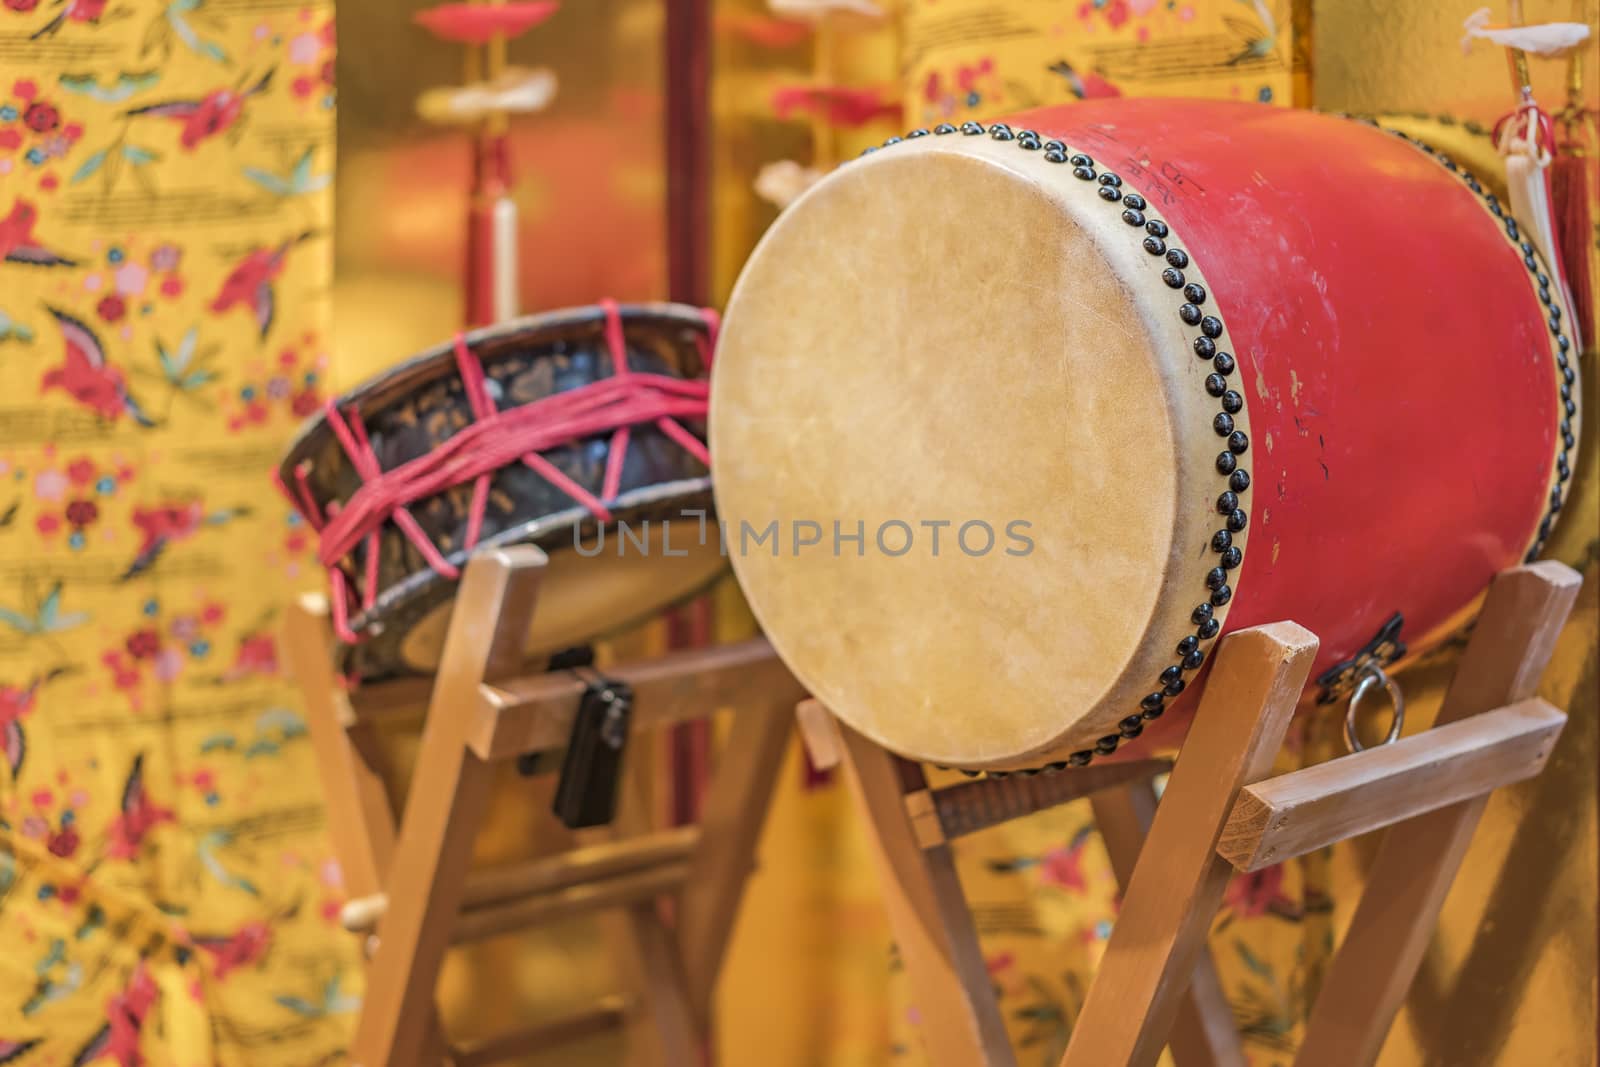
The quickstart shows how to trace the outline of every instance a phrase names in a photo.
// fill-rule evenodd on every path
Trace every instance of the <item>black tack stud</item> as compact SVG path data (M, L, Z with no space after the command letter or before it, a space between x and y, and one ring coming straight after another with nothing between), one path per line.
M1220 553L1224 551L1232 545L1232 535L1225 529L1219 529L1214 534L1211 540L1211 547L1213 551Z
M929 135L929 131L927 129L919 128L911 131L906 135L907 139L924 137Z
M1153 236L1165 238L1168 234L1169 230L1166 224L1159 220L1151 220L1146 223L1146 231Z
M1181 656L1186 656L1198 647L1198 639L1192 635L1187 635L1178 644L1176 648L1176 653Z
M1095 754L1091 751L1080 751L1070 755L1067 762L1070 766L1079 767L1088 765Z
M1230 353L1224 352L1219 352L1216 356L1213 362L1215 368L1217 372L1225 376L1231 374L1234 370L1236 366L1234 358Z
M874 146L868 146L861 151L860 156L864 156L879 150L879 146L872 145Z
M1228 516L1226 522L1228 529L1233 532L1237 532L1242 531L1246 527L1248 520L1247 513L1241 509L1235 509Z
M1181 678L1164 687L1163 692L1170 697L1174 697L1180 694L1184 690L1186 683Z
M1123 221L1131 226L1138 227L1144 224L1145 218L1142 212L1131 208L1123 210L1122 217Z
M1164 697L1162 693L1158 692L1151 692L1141 699L1141 707L1147 711L1159 708L1164 704Z
M1167 252L1166 257L1167 261L1173 266L1178 268L1182 268L1187 266L1189 262L1189 258L1184 250L1177 248L1172 248Z
M1236 546L1232 546L1221 554L1220 562L1224 569L1231 570L1237 568L1242 561L1242 551Z
M1221 398L1223 409L1231 414L1236 414L1243 409L1243 399L1240 394L1232 390L1227 390Z
M1073 169L1073 175L1081 180L1091 180L1095 177L1095 173L1090 167L1078 165Z
M1222 375L1213 373L1206 377L1205 386L1208 393L1214 397L1224 396L1228 391L1226 387L1226 380Z
M1162 279L1170 288L1179 289L1183 287L1185 281L1183 273L1176 268L1168 267L1162 273Z
M891 136L882 143L886 147L894 145L902 142L903 138L896 136Z
M1144 710L1143 717L1148 721L1152 721L1160 718L1164 713L1164 706L1158 706L1154 708Z
M1215 343L1210 337L1202 336L1194 339L1192 346L1195 353L1200 359L1211 360L1217 353L1217 348Z
M945 135L956 132L956 127L949 123L940 123L934 128L933 132L937 135Z
M1206 291L1202 285L1192 283L1184 287L1184 295L1186 299L1196 304L1203 304L1206 299Z
M1092 167L1094 163L1093 159L1082 153L1072 155L1070 162L1076 167Z
M1234 430L1234 423L1232 417L1224 411L1216 415L1213 420L1213 427L1215 432L1220 436L1229 436Z
M1197 626L1197 635L1203 640L1208 640L1216 636L1220 629L1220 624L1213 618L1207 618ZM1204 605L1209 609L1210 605Z
M1575 445L1575 438L1573 434L1569 432L1565 432L1563 435L1563 444L1566 449L1572 449Z
M1161 255L1165 250L1165 243L1159 238L1151 235L1145 237L1143 241L1143 246L1147 253L1157 256Z
M1213 316L1207 316L1202 319L1201 326L1202 332L1207 336L1213 338L1219 337L1223 329L1221 321Z
M1123 201L1126 206L1141 210L1145 209L1147 204L1144 198L1138 194L1134 193L1127 193Z
M1179 307L1180 318L1188 325L1198 325L1202 317L1200 310L1197 306L1191 303L1185 303ZM1147 242L1155 239L1151 238L1147 238Z
M1208 573L1206 580L1207 589L1215 589L1227 583L1227 571L1223 568L1219 566L1211 569Z
M1251 480L1247 471L1242 470L1238 470L1231 475L1229 481L1229 488L1236 492L1243 492L1247 490L1251 484Z
M1192 671L1198 669L1204 661L1204 653L1197 649L1185 655L1183 662L1183 666L1186 671Z
M1246 452L1248 448L1248 436L1240 430L1236 430L1228 435L1228 446L1231 451L1236 454L1242 454Z
M1558 348L1564 353L1569 350L1570 343L1564 335L1558 338Z
M1120 740L1119 736L1115 735L1109 735L1098 740L1095 746L1095 752L1101 755L1108 755L1114 752Z
M1048 162L1056 164L1061 164L1066 162L1067 157L1061 151L1053 150L1046 150L1044 154L1044 159Z
M1163 670L1160 676L1160 682L1163 686L1167 686L1181 678L1181 669L1177 666L1169 666Z
M1524 262L1527 269L1531 271L1536 269L1537 265L1535 258L1532 255L1524 256Z
M1216 505L1217 513L1226 515L1237 509L1239 505L1239 499L1236 493L1230 491L1225 491L1217 498Z
M1576 404L1568 398L1565 398L1564 409L1569 418L1576 415Z
M1098 180L1102 185L1119 186L1122 184L1122 179L1117 174L1110 172L1106 172L1101 174Z
M1211 603L1218 607L1226 605L1231 599L1232 595L1231 587L1225 585L1220 588L1213 591L1211 595Z
M1236 468L1237 462L1234 456L1231 452L1222 452L1217 456L1215 464L1219 473L1226 475L1231 474Z
M1212 606L1208 603L1201 603L1195 607L1191 615L1192 620L1199 625L1212 618L1213 612ZM1204 634L1199 635L1204 639Z
M1066 769L1069 765L1067 761L1057 761L1047 765L1046 770L1053 772L1057 772Z
M1562 375L1565 383L1570 386L1575 383L1575 373L1572 367L1566 366L1561 368Z
M984 128L982 124L971 121L962 123L961 132L966 135L977 135L984 133Z
M1119 725L1119 732L1122 737L1129 739L1137 738L1142 733L1143 725L1142 717L1136 715L1122 721Z
M1101 199L1110 202L1114 202L1120 199L1122 194L1117 188L1109 186L1100 186L1098 191Z
M1055 139L1051 139L1043 142L1044 149L1048 151L1055 151L1065 153L1066 147L1064 143Z
M1008 141L1014 139L1014 135L1010 128L1005 124L1001 123L997 123L990 126L989 130L991 138L1001 141Z

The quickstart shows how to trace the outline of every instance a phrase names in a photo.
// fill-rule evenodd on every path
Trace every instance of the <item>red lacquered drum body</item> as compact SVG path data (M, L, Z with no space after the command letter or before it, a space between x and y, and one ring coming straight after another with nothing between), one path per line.
M855 727L908 756L971 767L1012 767L1106 756L1154 722L1181 727L1216 636L1230 629L1292 618L1322 639L1308 702L1338 700L1367 659L1388 664L1435 644L1465 622L1493 573L1536 556L1561 506L1577 431L1575 359L1550 273L1503 207L1451 164L1398 136L1352 120L1250 105L1120 99L1032 111L991 126L922 131L843 167L789 209L753 256L729 306L711 398L714 477L725 521L812 518L825 501L853 520L905 508L922 518L1029 520L1034 560L884 560L731 552L752 606L796 674Z

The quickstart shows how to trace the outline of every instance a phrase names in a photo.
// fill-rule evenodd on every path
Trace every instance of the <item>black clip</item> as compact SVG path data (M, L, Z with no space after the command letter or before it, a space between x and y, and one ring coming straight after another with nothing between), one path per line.
M581 697L554 796L553 811L567 828L578 829L608 824L614 817L624 751L628 736L633 698L632 689L626 685L585 670L578 674L589 683Z

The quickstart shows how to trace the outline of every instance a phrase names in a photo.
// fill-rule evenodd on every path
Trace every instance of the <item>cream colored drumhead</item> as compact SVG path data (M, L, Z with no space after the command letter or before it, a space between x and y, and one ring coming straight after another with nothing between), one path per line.
M714 481L731 561L753 609L785 661L816 696L862 733L909 757L970 767L1024 765L1086 747L1134 713L1193 624L1187 616L1211 562L1197 552L1214 524L1209 495L1180 500L1179 485L1211 484L1216 447L1202 383L1207 365L1184 356L1188 341L1133 232L1064 167L1042 167L1027 153L987 138L929 137L850 163L812 189L783 214L749 261L728 307L713 377L711 425Z

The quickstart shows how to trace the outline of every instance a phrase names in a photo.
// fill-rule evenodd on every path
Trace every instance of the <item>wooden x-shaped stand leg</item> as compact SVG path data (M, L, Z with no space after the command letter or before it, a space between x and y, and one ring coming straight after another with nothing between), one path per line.
M483 551L471 559L461 583L437 675L431 687L418 758L398 831L387 800L371 727L356 715L329 668L327 619L316 603L297 604L287 630L293 669L303 688L330 808L330 829L353 898L344 913L346 926L371 935L367 989L351 1049L351 1063L368 1067L419 1067L449 1061L456 1067L492 1063L619 1025L628 1027L630 1064L646 1067L694 1065L708 1044L712 995L789 733L790 710L803 692L763 640L690 651L606 670L633 690L632 733L732 708L736 712L697 826L647 833L636 818L630 834L589 833L579 847L546 859L484 871L469 871L473 840L486 814L496 764L526 753L556 750L567 742L585 683L565 673L523 673L524 645L546 559L536 548ZM434 1013L435 984L448 947L601 908L608 909L619 970L632 987L628 995L608 997L573 1015L467 1047L447 1047ZM668 896L677 904L669 925L659 904ZM387 701L379 690L364 697L376 705Z
M1207 957L1206 939L1232 873L1260 869L1358 835L1390 827L1355 917L1316 1003L1296 1067L1366 1067L1374 1062L1435 927L1440 908L1491 791L1541 771L1565 721L1564 714L1532 696L1582 582L1575 571L1548 561L1507 571L1495 579L1434 729L1277 778L1267 778L1318 651L1315 635L1290 621L1239 631L1220 642L1195 720L1153 815L1148 780L1156 765L1120 764L929 790L920 769L855 733L814 702L801 707L800 722L815 761L842 763L874 840L889 916L923 1020L926 1054L936 1067L1009 1067L1015 1062L946 840L1087 794L1125 893L1113 933L1062 1060L1062 1067L1151 1067L1169 1043L1179 1066L1242 1067L1244 1060L1232 1017Z

